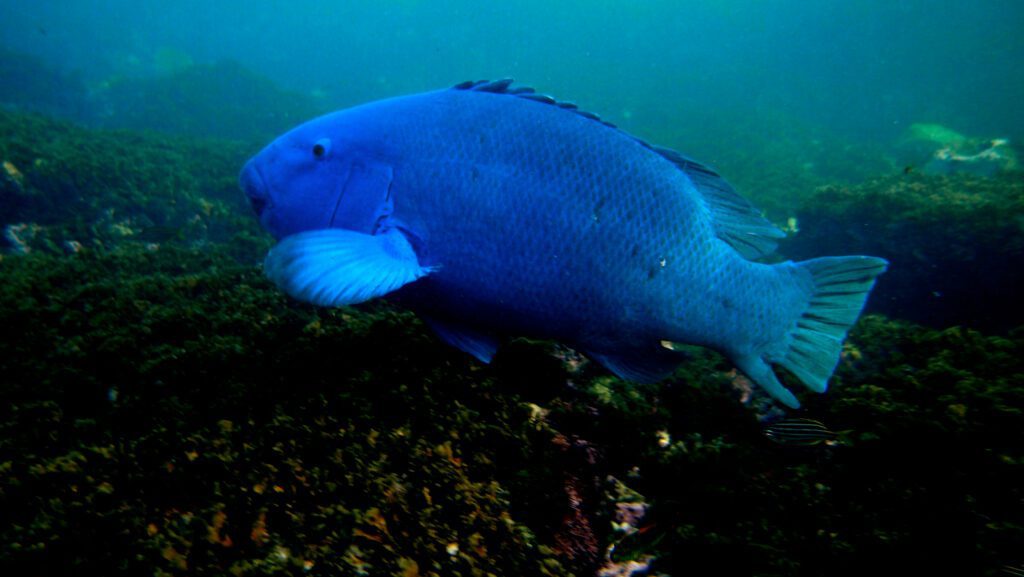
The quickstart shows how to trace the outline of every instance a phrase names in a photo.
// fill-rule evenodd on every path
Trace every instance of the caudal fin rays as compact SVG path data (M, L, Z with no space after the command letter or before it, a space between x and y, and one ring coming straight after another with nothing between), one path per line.
M888 263L884 259L866 256L844 256L819 258L796 263L797 279L809 280L812 288L805 309L785 336L786 341L781 353L776 352L769 358L764 350L734 358L739 368L774 398L793 408L799 407L799 403L791 393L782 386L766 361L770 360L785 368L807 387L816 392L824 392L841 355L843 339L860 314L877 277L885 271Z

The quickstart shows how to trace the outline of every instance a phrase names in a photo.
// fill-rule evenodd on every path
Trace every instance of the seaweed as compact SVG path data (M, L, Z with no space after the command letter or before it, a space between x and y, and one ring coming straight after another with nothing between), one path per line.
M1024 331L991 282L1013 282L1020 251L1020 181L1007 174L997 178L905 176L821 188L800 215L805 228L784 248L790 256L861 251L894 261L872 301L891 316L930 321L941 329L871 314L853 328L828 394L802 394L803 412L836 432L834 439L811 446L787 446L768 439L764 427L782 415L720 356L705 349L685 348L689 358L670 380L653 386L623 382L564 346L521 339L508 344L486 367L440 342L414 316L385 302L324 310L291 301L270 285L255 262L271 241L256 228L234 176L251 145L83 128L35 116L0 111L0 154L13 168L0 183L0 217L25 250L12 245L0 260L0 546L0 574L214 575L589 575L631 567L663 575L710 574L821 575L948 573L995 575L1002 565L1019 563L1024 537ZM935 283L957 281L976 289L978 309L909 306ZM980 332L985 316L999 317L1000 335ZM970 278L946 279L956 269Z
M94 121L102 127L153 131L186 136L258 142L266 141L297 124L326 111L322 103L311 96L280 89L273 81L254 73L232 60L209 64L194 64L181 66L167 74L153 77L128 77L113 79L105 90L96 96L107 112Z
M757 402L739 403L741 384L722 356L698 349L668 384L639 386L608 376L596 366L552 344L517 341L486 368L437 341L414 316L385 304L322 310L289 301L224 249L147 248L131 243L112 251L85 250L67 256L37 252L0 262L0 321L3 325L0 400L0 566L40 574L155 572L160 574L591 575L616 543L614 560L654 557L653 569L664 573L851 574L882 566L899 571L951 568L974 574L1011 559L1024 535L1022 430L1024 334L996 338L965 329L938 331L870 316L857 326L829 394L805 398L806 412L840 432L835 445L793 448L766 439ZM636 533L624 538L613 530L617 503L644 498L648 512ZM629 497L615 496L611 486L625 483Z
M161 574L392 574L399 575L568 574L559 558L514 517L505 479L531 476L531 447L548 443L513 396L497 395L493 380L425 335L421 324L387 306L326 311L289 303L251 268L218 251L198 252L168 247L155 251L129 245L111 252L82 251L69 257L36 253L0 262L4 283L0 297L4 379L0 435L1 564L43 574L154 572Z
M874 179L856 186L829 185L819 188L797 213L801 231L781 244L780 251L795 260L830 254L866 254L889 259L889 271L880 278L868 304L868 310L941 328L957 324L984 330L1004 332L1024 323L1018 296L1024 290L1024 182L1018 173L1004 173L990 179L971 175L930 176L913 173Z
M838 430L838 440L811 447L786 446L771 442L764 433L763 416L755 403L738 404L729 365L715 354L699 351L666 387L639 388L607 378L592 382L588 391L600 413L577 408L571 425L563 414L552 416L603 448L606 467L644 497L649 508L639 530L616 545L617 559L653 558L652 571L671 575L702 574L834 575L940 573L996 575L1001 565L1016 558L1024 541L1024 436L1020 428L1024 414L1024 333L999 338L960 328L938 331L870 315L852 333L842 362L826 396L804 397L806 414Z
M17 235L18 230L9 230L4 241L20 251L37 249L55 252L74 251L81 247L114 247L123 242L196 244L231 240L240 258L257 259L267 245L238 188L236 171L255 147L231 141L197 140L120 131L88 130L62 121L0 110L0 156L7 171L18 171L20 184L0 186L0 226L31 225L30 234Z
M31 111L53 115L73 120L84 120L91 115L85 85L78 75L58 70L35 56L0 48L0 105L23 111Z

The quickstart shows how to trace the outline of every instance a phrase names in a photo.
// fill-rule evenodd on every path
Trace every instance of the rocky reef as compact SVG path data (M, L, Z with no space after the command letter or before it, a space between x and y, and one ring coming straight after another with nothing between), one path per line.
M234 180L237 168L254 145L90 130L30 115L0 112L0 214L8 234L0 268L0 573L43 575L380 575L389 576L836 575L941 573L992 575L1021 562L1024 522L1024 343L1018 308L1004 308L996 281L1019 284L1021 182L1015 177L900 175L853 185L823 186L798 214L800 231L782 247L788 257L860 252L885 255L893 263L872 300L873 311L854 328L828 393L803 395L801 416L829 427L828 441L793 445L765 433L782 415L720 356L697 347L674 377L658 385L627 384L555 343L516 340L486 366L441 343L412 315L384 303L324 310L290 301L264 279L257 263L270 241L257 230ZM958 296L946 309L920 299L934 291Z
M255 260L268 244L238 193L237 168L259 145L230 141L196 140L123 131L91 130L49 118L0 110L0 226L6 231L0 245L19 253L41 248L53 252L75 251L81 248L112 248L128 241L156 245L170 241L193 245L214 242L230 242L240 257L244 254Z
M323 93L316 95L285 90L270 80L232 61L196 63L185 53L168 49L158 50L149 65L130 66L111 72L108 77L86 83L75 73L59 69L33 56L0 49L0 108L21 112L35 112L97 128L149 131L172 135L252 142L265 142L302 121L333 109Z
M32 111L75 120L85 120L90 113L85 83L75 74L56 69L41 59L0 47L0 107Z
M967 174L939 176L911 173L873 179L857 185L831 185L818 188L796 213L800 231L783 244L781 250L788 258L801 259L830 254L865 254L886 257L891 264L888 272L880 278L869 302L869 310L939 328L958 325L1002 332L1024 324L1024 307L1020 306L1019 294L1024 294L1024 180L1020 172L1005 173L990 178Z
M226 61L210 64L188 64L156 76L115 78L93 96L97 113L93 123L102 127L147 130L197 137L229 139L247 141L266 141L299 123L329 110L313 96L279 89L273 82L246 69L238 63Z
M531 507L550 511L560 487L534 483L554 455L543 431L533 427L515 395L502 392L494 377L427 337L412 316L380 306L366 310L319 310L286 302L252 267L238 265L225 253L129 247L105 255L86 250L69 257L32 254L0 263L5 280L2 298L4 387L0 442L0 499L4 513L2 563L46 574L76 573L87 569L103 573L298 574L473 575L486 573L568 575L561 561L522 521Z
M935 331L871 316L858 325L829 394L805 398L806 411L839 432L834 444L811 447L783 446L766 438L757 403L741 404L731 369L719 356L701 350L670 382L650 387L625 383L551 345L518 340L486 368L435 340L414 317L383 304L329 311L288 302L250 266L239 265L227 252L129 246L111 252L86 250L66 256L35 253L0 261L3 389L0 411L1 564L39 573L167 574L592 575L617 543L612 562L653 557L653 569L674 576L713 566L730 573L851 575L883 563L903 569L997 567L1023 538L1024 339L990 337L965 329ZM620 503L639 503L648 509L636 532L623 535L613 526Z

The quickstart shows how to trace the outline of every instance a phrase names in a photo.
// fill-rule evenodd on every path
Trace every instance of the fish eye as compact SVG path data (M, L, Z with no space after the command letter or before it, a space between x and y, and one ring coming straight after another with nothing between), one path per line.
M319 140L314 143L312 150L313 155L317 158L322 158L326 156L330 149L330 139L325 138Z

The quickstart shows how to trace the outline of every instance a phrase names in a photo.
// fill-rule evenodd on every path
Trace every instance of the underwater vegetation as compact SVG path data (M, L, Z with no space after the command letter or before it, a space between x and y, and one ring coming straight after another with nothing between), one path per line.
M780 445L765 437L756 403L740 404L731 367L719 356L694 349L692 360L666 384L637 386L619 380L548 345L519 341L487 368L438 342L414 317L385 305L322 310L287 301L255 270L222 251L129 246L113 251L86 250L66 256L37 252L0 261L1 374L0 414L0 565L38 574L154 572L158 574L591 575L609 544L623 537L611 528L617 504L643 501L648 509L638 532L619 543L615 559L654 557L654 569L673 576L718 569L731 574L837 575L885 566L906 571L955 567L966 572L1012 560L1024 535L1024 389L1024 334L992 338L964 328L935 331L874 316L860 322L827 397L805 397L808 413L838 431L835 443L808 447Z
M867 309L935 327L963 325L984 330L1006 331L1024 324L1024 308L1020 307L1019 295L1024 293L1024 180L1019 172L1007 172L989 178L968 174L941 176L912 173L872 179L857 185L832 185L818 188L796 213L801 232L784 241L781 251L789 258L799 259L840 250L880 255L890 261L889 273L880 278Z
M98 128L152 131L168 134L262 143L303 120L327 111L325 102L315 96L281 89L272 81L230 60L203 65L195 63L185 54L171 50L156 51L153 70L128 71L88 86L74 74L59 70L32 56L0 49L0 107L9 110L36 112Z
M113 79L95 98L100 110L96 124L106 127L156 131L174 134L249 141L266 140L307 118L326 112L322 104L311 96L282 90L271 81L248 70L236 62L225 61L213 64L188 64L177 67L162 75Z
M653 501L647 521L654 527L631 544L634 551L657 555L654 567L673 575L687 574L690 567L715 567L715 574L759 575L986 574L1006 559L1018 557L1022 540L1022 438L1014 423L1022 417L1020 334L1005 340L962 329L935 331L870 315L851 334L846 361L840 367L827 399L808 399L808 412L837 431L836 441L815 446L772 446L744 409L730 410L708 385L707 371L690 375L663 400L672 417L665 424L673 442L663 451L635 446L641 477L630 486ZM692 388L693 382L705 388L703 399Z
M899 153L909 165L923 165L922 169L929 174L952 174L958 172L964 172L984 176L992 176L999 172L1014 170L1019 168L1016 150L1007 138L996 138L990 139L966 136L940 124L915 123L910 126L898 145Z
M95 130L10 111L0 113L0 214L8 236L0 262L0 563L0 574L210 575L589 576L633 563L655 575L999 574L1000 567L1024 561L1024 332L988 275L1019 283L1021 181L1012 174L991 178L910 174L819 188L798 215L801 230L782 248L788 258L829 253L834 246L885 256L893 262L870 304L876 312L856 324L826 395L801 395L805 410L788 414L827 426L822 442L794 444L768 434L781 417L721 356L698 348L673 377L657 385L628 384L566 349L544 342L514 341L486 367L442 343L415 317L383 303L328 310L302 305L278 293L256 264L267 247L236 184L237 170L255 145ZM974 284L977 296L948 307L915 301L929 285L953 279ZM961 273L930 273L934 263Z
M425 574L472 575L501 571L511 574L566 575L557 559L511 511L510 489L531 486L546 445L514 396L500 394L491 378L452 358L408 316L391 311L317 310L286 303L251 266L240 266L224 253L130 247L104 255L85 250L69 258L38 254L3 261L3 393L2 458L3 563L47 574L71 574L90 568L104 573L297 574L314 567L316 574Z
M0 106L7 108L17 108L73 119L83 119L88 115L87 92L85 85L76 75L55 69L39 58L0 48Z
M234 239L232 245L244 252L247 246L267 246L237 190L237 169L252 147L234 141L200 141L131 132L88 130L68 123L42 117L0 110L0 161L4 162L0 179L0 225L5 231L0 246L19 252L45 248L51 251L74 251L82 247L114 246L129 240L153 245L168 241L193 244ZM252 258L260 253L253 249Z

